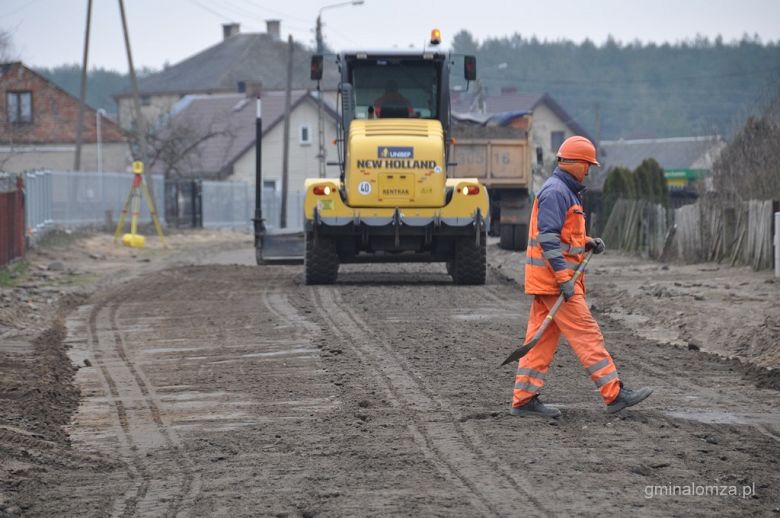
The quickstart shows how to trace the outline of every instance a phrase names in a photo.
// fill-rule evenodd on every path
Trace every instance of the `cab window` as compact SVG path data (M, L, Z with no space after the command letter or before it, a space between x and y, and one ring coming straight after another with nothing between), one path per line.
M434 119L438 117L438 98L439 80L437 68L433 62L427 61L416 62L407 60L378 59L353 62L352 75L351 79L356 103L356 117L361 119L374 118L419 118Z

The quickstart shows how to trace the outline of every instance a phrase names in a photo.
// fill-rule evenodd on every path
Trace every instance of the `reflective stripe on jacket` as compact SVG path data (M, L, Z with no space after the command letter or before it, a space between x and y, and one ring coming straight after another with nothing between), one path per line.
M545 182L534 201L529 228L529 235L525 273L525 293L530 294L542 294L547 295L560 293L559 284L571 279L579 263L583 260L587 238L585 230L585 217L579 193L584 190L584 186L566 172L556 168L551 177ZM584 293L584 273L578 280L575 286L575 293Z

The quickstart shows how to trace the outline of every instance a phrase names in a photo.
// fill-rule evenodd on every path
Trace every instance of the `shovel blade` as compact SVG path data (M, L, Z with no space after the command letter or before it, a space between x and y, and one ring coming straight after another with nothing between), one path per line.
M502 362L501 366L503 366L514 361L517 361L528 353L538 340L532 340L532 341L516 349Z

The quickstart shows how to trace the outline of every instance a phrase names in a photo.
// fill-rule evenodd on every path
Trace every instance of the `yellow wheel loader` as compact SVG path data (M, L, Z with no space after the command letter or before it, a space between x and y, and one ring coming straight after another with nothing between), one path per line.
M487 189L475 178L448 178L448 171L451 146L449 76L455 58L447 53L429 49L424 51L344 52L335 57L340 73L338 96L339 127L337 141L340 179L308 179L305 183L305 249L304 260L306 284L326 284L336 281L340 263L373 262L444 262L455 284L484 284L486 275L486 219L490 213ZM476 78L476 62L473 56L464 56L464 78L470 82ZM323 56L314 55L311 66L311 79L320 81L323 69Z

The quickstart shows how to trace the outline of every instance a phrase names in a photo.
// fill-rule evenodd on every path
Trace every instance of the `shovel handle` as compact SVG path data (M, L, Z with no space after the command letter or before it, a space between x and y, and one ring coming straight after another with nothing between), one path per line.
M514 360L518 360L527 354L527 353L539 340L549 326L560 307L565 302L565 296L561 293L542 324L529 342L518 348L503 361L502 366ZM572 278L572 283L575 283L583 273L593 255L593 250L589 250L582 262L578 266Z

